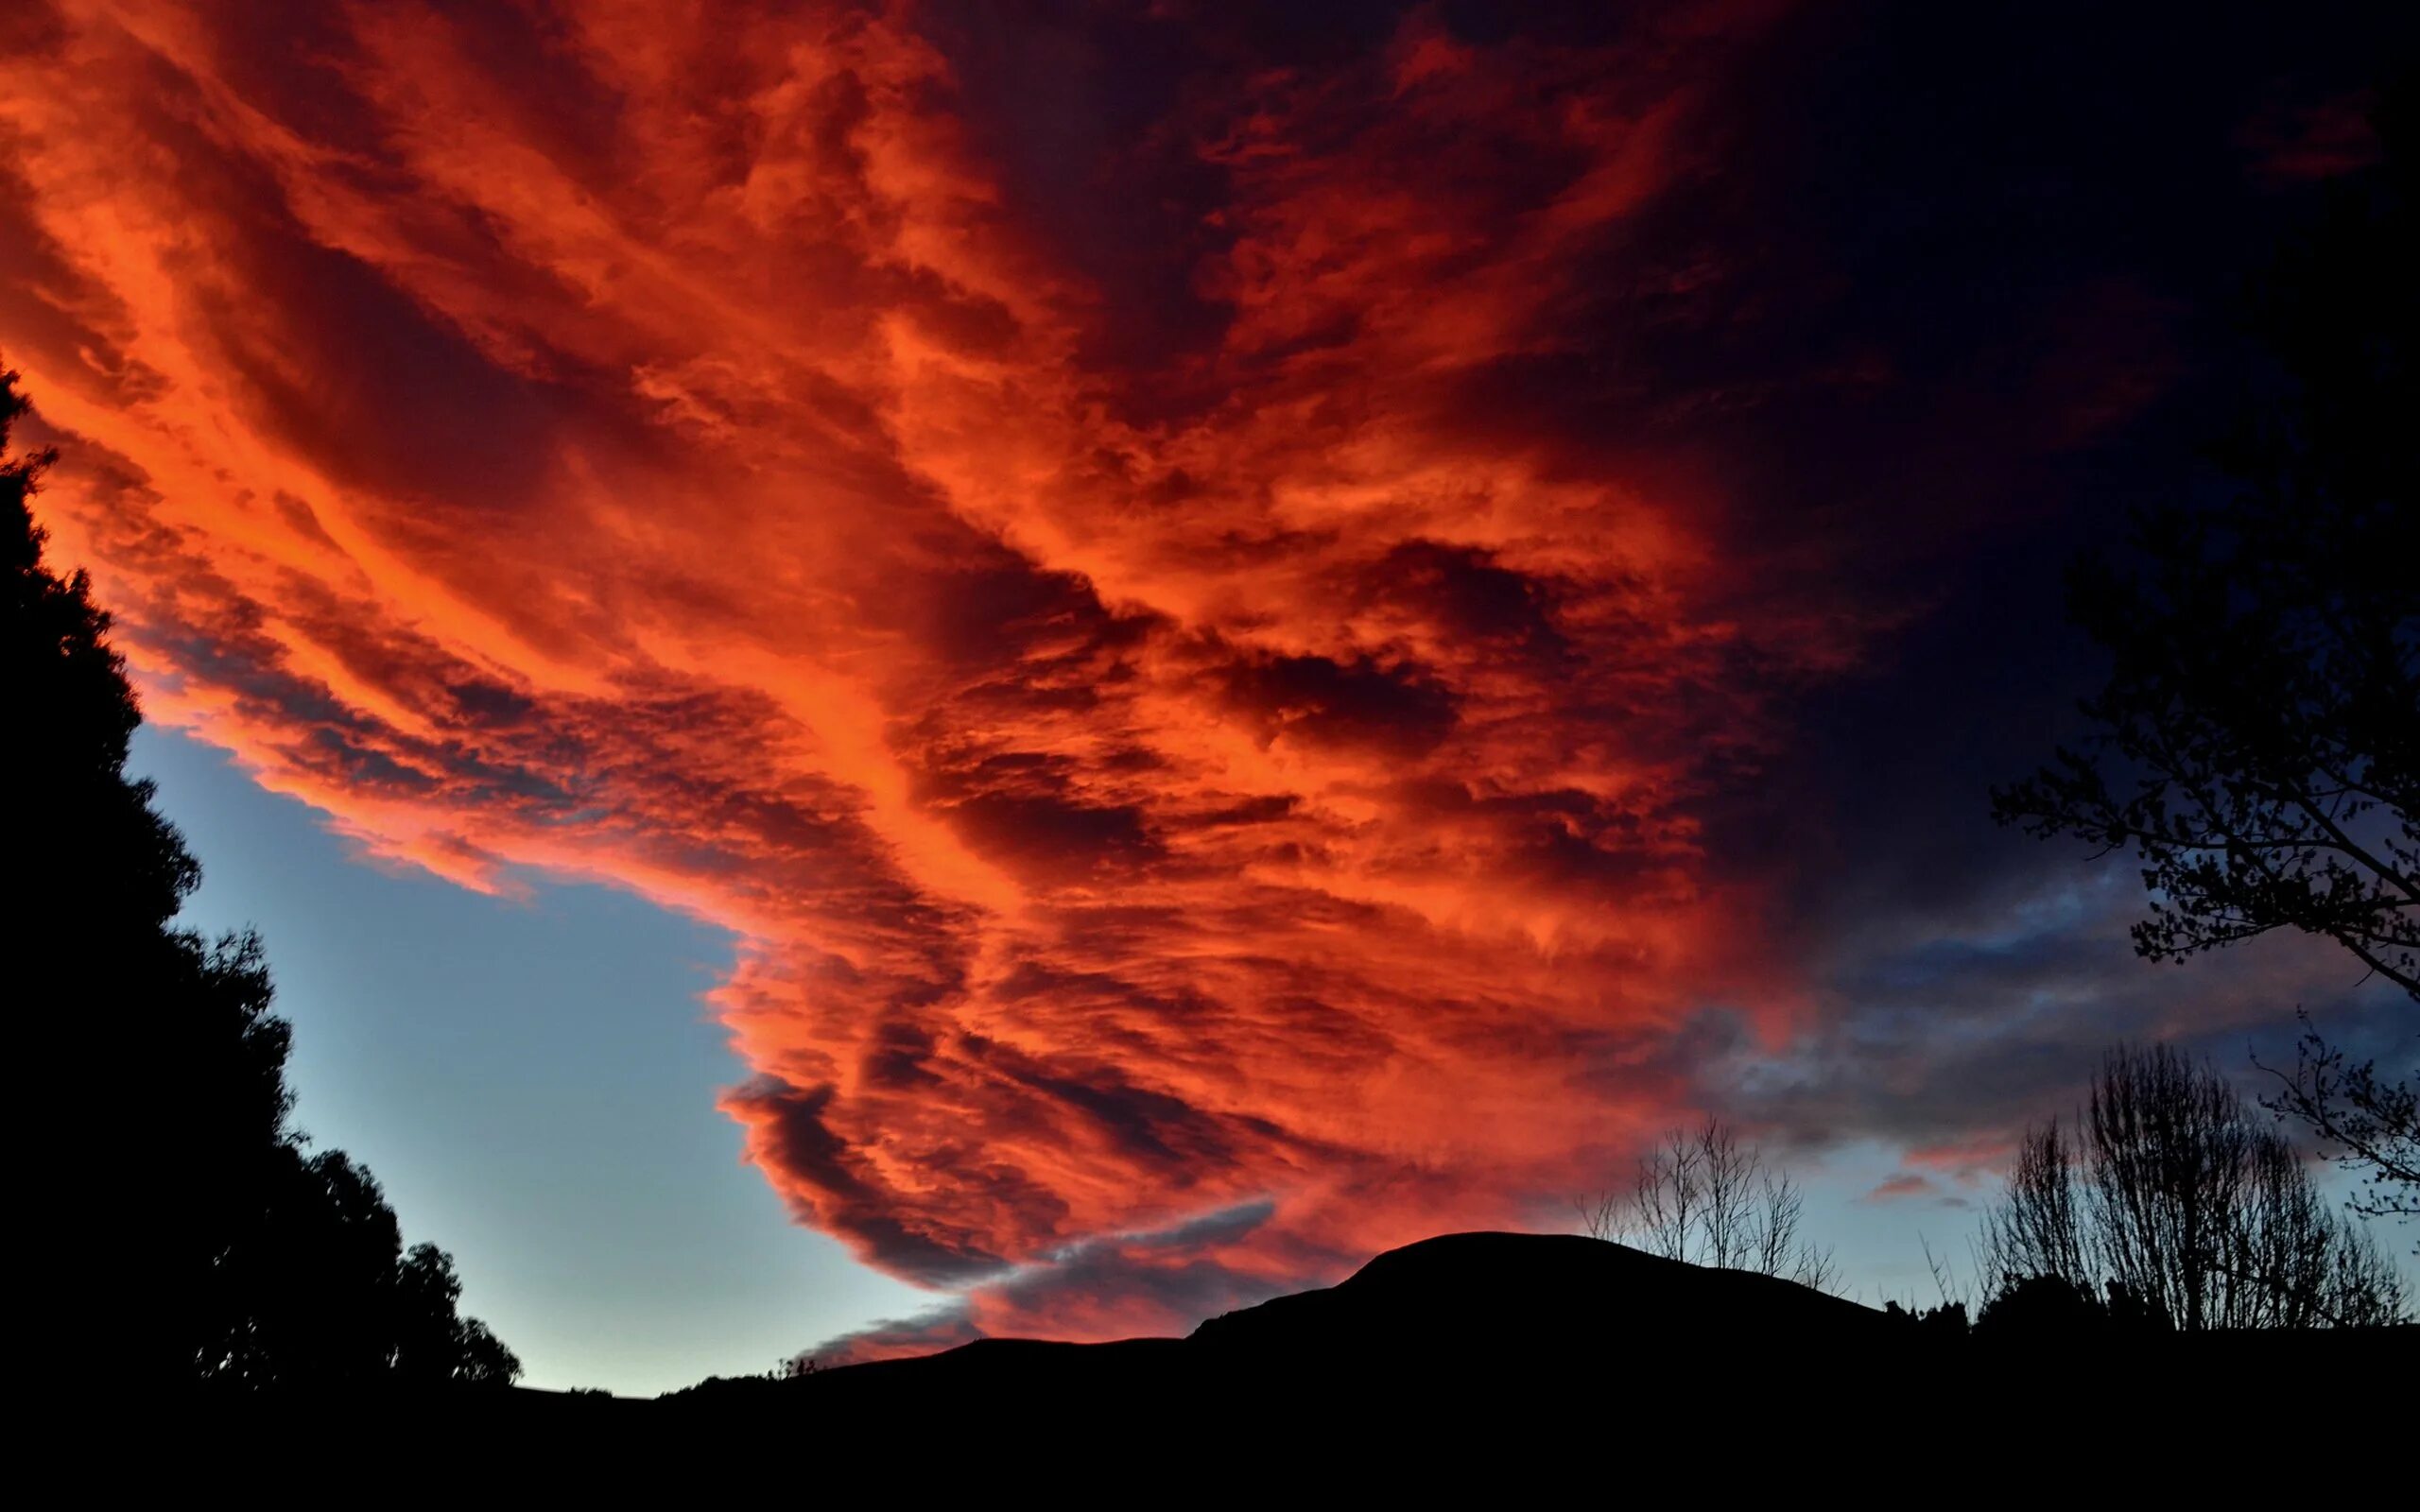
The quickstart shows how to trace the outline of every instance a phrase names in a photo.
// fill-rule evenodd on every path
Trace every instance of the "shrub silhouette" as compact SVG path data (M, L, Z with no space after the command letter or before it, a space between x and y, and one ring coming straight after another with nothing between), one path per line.
M54 575L29 505L50 454L10 454L9 432L27 410L13 372L0 372L0 546L8 577L0 650L10 737L0 746L13 969L32 1067L81 1093L65 1123L75 1158L33 1161L43 1285L53 1304L36 1324L40 1351L68 1375L101 1369L152 1386L198 1383L284 1389L347 1382L510 1383L519 1363L480 1323L458 1315L459 1285L449 1258L430 1245L404 1252L397 1219L369 1173L337 1151L306 1153L284 1074L290 1045L259 938L249 932L208 943L173 921L201 873L177 831L151 807L153 789L123 770L141 713L85 574Z
M1903 1307L1895 1300L1887 1300L1884 1311L1887 1315L1918 1332L1918 1336L1930 1340L1955 1340L1966 1337L1971 1330L1966 1305L1962 1301L1945 1301L1934 1307L1917 1311Z
M2014 1339L2058 1341L2097 1335L2106 1331L2110 1319L2101 1302L2067 1277L2045 1274L2022 1277L2010 1281L1984 1305L1973 1330L1978 1338L2000 1341Z

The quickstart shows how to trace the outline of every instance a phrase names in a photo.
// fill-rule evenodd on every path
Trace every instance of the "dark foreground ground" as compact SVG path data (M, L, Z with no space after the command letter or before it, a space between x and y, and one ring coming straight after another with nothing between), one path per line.
M521 1391L386 1404L365 1415L479 1464L559 1465L593 1486L596 1475L789 1455L938 1485L974 1476L1005 1496L1082 1485L1181 1503L1241 1500L1314 1472L1329 1486L1374 1480L1440 1490L1500 1473L1521 1481L1681 1476L1706 1493L1734 1480L1806 1472L1843 1487L1949 1469L1995 1481L2175 1488L2280 1484L2321 1462L2349 1469L2377 1454L2408 1489L2420 1421L2420 1329L1990 1339L1937 1331L1777 1279L1695 1267L1582 1237L1480 1233L1436 1238L1379 1256L1344 1282L1217 1317L1186 1336L1086 1345L1008 1339L787 1380L724 1380L652 1400Z

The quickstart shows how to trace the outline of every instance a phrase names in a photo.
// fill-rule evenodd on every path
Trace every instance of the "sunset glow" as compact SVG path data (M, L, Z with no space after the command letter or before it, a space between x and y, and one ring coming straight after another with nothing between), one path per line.
M1440 1230L1546 1225L1652 1130L1703 1106L1678 1040L1713 1008L1778 1053L1829 1011L1798 900L1828 866L1821 813L1782 818L1804 721L1871 677L1937 600L1930 563L1980 561L2032 509L2020 478L2142 413L2177 370L2166 304L2142 281L2097 270L2028 291L1987 383L1936 383L1920 341L1848 301L1771 198L1789 170L1742 146L1790 7L1770 0L1639 7L1620 26L1478 32L1418 8L1346 47L1182 6L1011 28L987 8L291 5L276 28L212 7L74 0L0 27L0 146L12 273L0 281L0 346L64 454L39 502L60 560L90 565L153 719L220 747L380 858L506 893L539 876L605 881L731 931L741 963L711 999L741 1064L721 1107L795 1218L963 1308L853 1346L871 1354L990 1332L1096 1338L1170 1331ZM1938 1127L1904 1191L1993 1148L1998 1130ZM1741 426L1777 405L1811 440L1748 455Z

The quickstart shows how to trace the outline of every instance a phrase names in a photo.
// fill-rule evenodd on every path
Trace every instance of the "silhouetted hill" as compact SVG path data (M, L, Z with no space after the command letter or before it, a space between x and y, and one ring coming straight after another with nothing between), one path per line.
M1196 1351L1236 1363L1285 1359L1302 1364L1403 1354L1503 1364L1542 1352L1562 1356L1574 1349L1720 1345L1773 1336L1830 1346L1883 1341L1894 1329L1882 1314L1779 1278L1691 1265L1584 1236L1478 1232L1441 1236L1381 1254L1337 1286L1295 1294L1207 1320L1186 1341Z
M1292 1294L1207 1320L1184 1339L1150 1338L1090 1345L1015 1339L986 1339L931 1355L836 1368L795 1380L715 1382L684 1397L752 1403L778 1394L822 1411L909 1406L944 1412L1048 1400L1116 1412L1135 1400L1254 1395L1313 1386L1372 1399L1393 1393L1408 1380L1481 1371L1508 1381L1537 1383L1584 1358L1664 1359L1683 1364L1771 1340L1830 1350L1890 1348L1898 1327L1881 1313L1776 1278L1695 1266L1582 1236L1480 1232L1442 1236L1381 1254L1339 1285Z
M1411 1371L1428 1375L1474 1369L1534 1379L1604 1350L1629 1358L1735 1349L1771 1338L1823 1348L1888 1347L1895 1326L1876 1311L1774 1278L1698 1267L1582 1236L1480 1232L1442 1236L1381 1254L1335 1287L1305 1291L1212 1318L1184 1339L1147 1338L1089 1345L1022 1339L986 1339L930 1355L828 1369L798 1380L719 1381L671 1399L756 1403L775 1396L847 1412L901 1406L949 1412L1045 1399L1116 1411L1139 1396L1158 1400L1320 1383L1385 1394Z
M2120 1477L2177 1476L2172 1455L2138 1457L2152 1443L2200 1445L2189 1480L2234 1474L2224 1447L2239 1436L2271 1454L2286 1428L2308 1418L2313 1383L2337 1395L2408 1387L2420 1358L2420 1328L2040 1338L2013 1343L1943 1332L1777 1279L1688 1265L1581 1236L1466 1232L1382 1253L1337 1286L1291 1295L1208 1320L1188 1336L1087 1345L1011 1338L790 1378L717 1379L650 1402L521 1390L428 1399L480 1452L568 1465L661 1463L741 1443L785 1446L910 1486L974 1478L1001 1487L1152 1486L1155 1501L1254 1498L1299 1471L1425 1487L1439 1477L1560 1474L1605 1453L1650 1461L1720 1450L1700 1470L1781 1476L1817 1463L1841 1471L1967 1466L1996 1435L2050 1432L2137 1456ZM2063 1477L2053 1453L2002 1466L2007 1474Z
M1572 1413L1618 1413L1633 1428L1696 1433L1746 1413L1760 1434L1844 1430L1855 1414L1931 1416L1945 1402L2015 1404L2092 1385L2138 1419L2188 1420L2212 1392L2251 1400L2316 1372L2409 1374L2420 1356L2420 1330L1982 1342L1953 1335L1777 1278L1689 1265L1588 1237L1467 1232L1425 1241L1379 1255L1340 1285L1288 1296L1204 1321L1190 1336L1090 1345L988 1339L929 1356L830 1369L794 1380L718 1382L665 1400L666 1410L791 1414L822 1426L858 1425L870 1432L908 1420L1116 1430L1131 1447L1191 1422L1291 1435L1445 1418L1464 1426Z

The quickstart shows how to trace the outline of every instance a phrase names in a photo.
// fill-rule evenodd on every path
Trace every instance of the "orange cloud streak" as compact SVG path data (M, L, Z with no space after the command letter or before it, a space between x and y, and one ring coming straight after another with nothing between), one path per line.
M1714 997L1789 1015L1788 984L1756 958L1757 885L1709 866L1696 805L1746 781L1774 739L1773 694L1850 665L1867 623L1853 607L1764 588L1710 469L1649 438L1586 438L1474 399L1505 372L1563 358L1632 219L1709 169L1698 84L1769 7L1676 12L1613 51L1460 41L1418 12L1374 53L1255 71L1174 100L1141 146L1215 188L1170 244L1194 326L1136 358L1146 310L1010 168L931 13L909 5L769 14L657 3L579 5L540 19L407 5L302 8L277 44L182 6L67 2L20 21L0 62L0 137L23 270L0 295L0 338L69 454L41 502L63 557L91 563L158 718L223 747L375 852L484 888L525 869L609 880L735 930L744 959L715 999L752 1078L726 1096L757 1166L797 1213L900 1276L979 1292L972 1324L1098 1336L1165 1326L1443 1227L1522 1222L1578 1188L1680 1096L1655 1052L1682 1014ZM1057 1265L1125 1281L1019 1288Z

